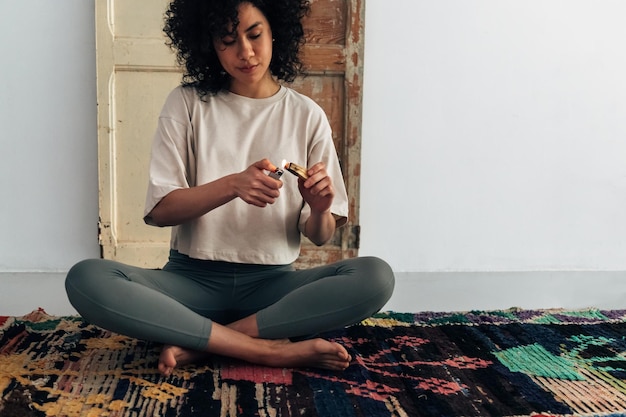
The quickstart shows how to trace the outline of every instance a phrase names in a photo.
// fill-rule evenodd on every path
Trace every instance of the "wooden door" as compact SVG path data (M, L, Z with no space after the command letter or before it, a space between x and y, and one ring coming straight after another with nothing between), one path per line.
M164 14L169 0L96 0L97 76L100 222L99 231L102 257L144 267L160 267L166 262L171 229L146 226L142 221L151 144L159 113L167 95L180 82L181 74L172 52L165 44L165 36L162 31ZM364 7L363 0L313 0L311 13L305 21L307 44L302 52L307 74L295 81L292 87L316 100L325 111L330 121L349 196L350 223L338 230L332 242L320 248L304 241L297 267L306 267L356 256L359 242L359 202L361 103Z

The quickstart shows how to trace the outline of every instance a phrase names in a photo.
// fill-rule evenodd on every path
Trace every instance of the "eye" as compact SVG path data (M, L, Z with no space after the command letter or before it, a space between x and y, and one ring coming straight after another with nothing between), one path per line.
M261 37L262 33L260 31L259 33L255 33L249 34L249 38L253 40L255 40Z
M223 38L221 39L221 43L225 46L231 46L235 44L236 40L230 37L226 37L228 38Z

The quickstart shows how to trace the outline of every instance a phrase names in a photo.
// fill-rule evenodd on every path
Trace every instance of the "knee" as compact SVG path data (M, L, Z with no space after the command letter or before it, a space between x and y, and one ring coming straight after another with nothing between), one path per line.
M395 285L395 276L391 267L387 262L377 257L369 256L369 257L356 258L360 260L360 267L364 274L368 279L366 285L371 288L378 298L379 309L391 298Z
M98 259L88 259L79 262L72 267L68 272L66 276L65 282L66 290L80 286L82 282L89 279L95 270L99 269L97 264L102 260Z
M361 267L371 275L375 279L385 286L392 285L395 283L395 277L392 269L390 265L385 261L377 257L371 256L366 257L356 258L362 260L362 264Z
M83 304L88 299L97 298L99 293L101 293L106 285L103 275L106 275L106 266L109 261L101 259L87 259L76 264L68 271L65 281L65 287L68 298L75 307L79 304Z

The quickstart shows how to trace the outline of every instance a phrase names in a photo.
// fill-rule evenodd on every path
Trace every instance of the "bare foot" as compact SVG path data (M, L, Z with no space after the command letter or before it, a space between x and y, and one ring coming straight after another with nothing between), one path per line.
M225 326L221 326L214 323L208 350L220 354L234 357L262 365L277 367L313 367L332 370L343 370L348 367L352 359L345 348L340 344L319 338L293 342L287 339L281 340L258 339L259 334L256 315L252 315L243 319Z
M319 338L296 342L292 342L287 339L281 340L267 341L269 346L268 352L263 356L259 357L259 362L268 366L281 367L312 367L331 370L344 370L350 365L351 357L343 346L337 343L329 341Z
M167 376L171 375L175 367L181 366L195 362L208 356L210 354L206 352L192 350L171 345L165 345L163 348L159 358L158 368L162 375Z
M252 363L279 368L297 368L306 367L326 369L337 371L342 371L348 367L352 358L346 349L338 343L333 342L323 339L311 339L298 342L292 342L288 339L272 340L250 338L246 337L251 345L257 345L243 354L237 354L237 348L217 353L222 355L245 360ZM206 358L210 353L169 345L165 345L159 357L159 371L164 376L170 376L176 367L194 363Z

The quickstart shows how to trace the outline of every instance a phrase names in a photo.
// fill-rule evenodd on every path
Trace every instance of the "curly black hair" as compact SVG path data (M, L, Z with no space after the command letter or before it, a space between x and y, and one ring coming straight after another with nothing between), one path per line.
M301 20L310 12L310 0L173 0L166 11L164 31L169 38L168 45L175 50L179 64L185 67L182 84L186 86L194 86L201 97L228 89L230 82L230 75L222 68L213 45L213 39L233 34L238 24L238 8L241 3L250 3L261 11L267 19L272 30L273 40L273 55L269 68L273 76L280 80L291 82L302 72L302 63L299 56L299 51L304 42L304 33ZM232 32L227 31L232 22Z

